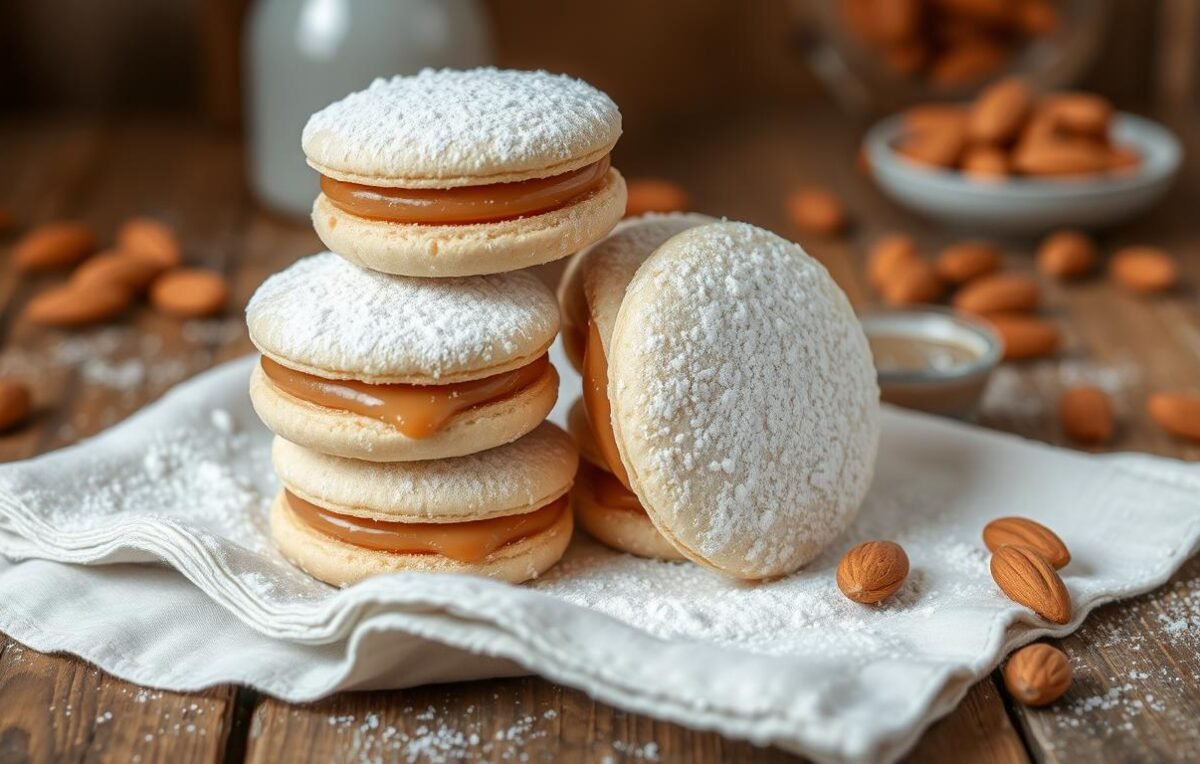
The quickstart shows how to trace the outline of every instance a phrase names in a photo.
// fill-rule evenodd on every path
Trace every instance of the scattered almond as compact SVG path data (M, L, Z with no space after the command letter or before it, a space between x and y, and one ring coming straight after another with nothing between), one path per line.
M1057 352L1061 342L1060 332L1054 325L1042 320L1026 316L1001 314L988 316L987 320L1000 336L1004 346L1003 360L1008 361L1030 360L1047 356Z
M681 185L668 180L652 178L631 179L627 185L627 195L626 216L631 217L653 212L658 213L681 212L690 208L690 196Z
M223 276L216 272L198 269L177 269L166 273L156 279L150 289L150 302L159 311L169 315L185 318L210 316L220 312L228 299L228 286Z
M979 315L1002 313L1029 312L1037 309L1040 298L1040 291L1037 282L1032 277L1021 274L1002 274L988 275L973 281L956 294L953 304L956 309Z
M1002 265L1002 257L998 248L991 243L976 241L968 241L951 245L943 249L936 260L936 269L940 278L949 283L958 285L966 283L999 270Z
M875 289L882 291L885 285L891 281L902 266L918 259L916 243L909 235L901 233L887 234L875 242L868 253L866 266L868 279Z
M1070 280L1085 276L1093 270L1098 258L1096 245L1086 234L1074 230L1064 229L1053 233L1043 240L1037 254L1038 269L1047 276L1061 280Z
M1006 545L1030 547L1040 554L1055 568L1062 568L1070 562L1070 555L1068 549L1058 536L1041 524L1025 517L1004 517L992 521L986 525L983 531L983 540L988 550L994 553L1001 547Z
M120 315L132 303L132 295L127 289L115 285L102 288L96 287L78 287L68 284L51 288L37 295L25 306L24 315L29 321L43 326L66 327L78 327L108 321Z
M1006 78L984 89L972 105L968 120L968 131L971 139L984 144L1004 144L1015 138L1033 105L1033 92L1027 83L1018 78Z
M177 267L182 263L182 248L173 230L162 222L147 217L138 217L126 221L118 231L116 239L117 248L128 253L151 260L163 269Z
M1003 545L993 551L990 567L992 577L1004 594L1012 600L1029 608L1046 620L1059 624L1068 623L1071 617L1071 605L1069 593L1054 567L1038 552L1026 546Z
M0 431L10 430L28 419L32 411L32 395L28 386L20 382L9 380L0 380Z
M1158 425L1171 434L1183 438L1200 442L1200 394L1176 392L1162 392L1152 395L1147 402L1147 413Z
M1131 246L1119 250L1113 257L1109 266L1109 274L1117 283L1130 292L1146 295L1163 292L1173 287L1178 279L1178 270L1174 259L1161 249L1148 246Z
M1096 387L1082 386L1067 390L1060 399L1059 412L1063 430L1069 437L1078 442L1091 445L1103 444L1111 440L1115 426L1115 417L1111 401L1107 393Z
M1005 686L1013 697L1026 706L1044 706L1060 698L1071 686L1073 677L1071 665L1065 653L1049 645L1038 643L1021 648L1011 656L1003 671Z
M60 222L38 226L19 240L13 247L13 262L17 272L26 273L56 270L72 266L94 253L96 246L95 234L88 225L77 222Z
M838 588L851 600L864 604L872 604L880 602L893 594L901 587L909 572L909 560L902 547L891 541L879 540L865 542L850 549L839 562L836 575Z
M72 273L70 281L75 287L104 288L110 285L118 285L136 294L143 292L160 272L164 269L152 259L115 250L101 253L86 260Z
M899 266L889 282L884 285L882 293L885 302L894 307L900 307L935 302L942 297L944 286L933 265L921 259L914 259Z
M795 226L802 231L824 235L832 235L841 232L847 226L847 217L841 201L833 193L821 188L811 187L797 190L789 197L787 205L790 218Z

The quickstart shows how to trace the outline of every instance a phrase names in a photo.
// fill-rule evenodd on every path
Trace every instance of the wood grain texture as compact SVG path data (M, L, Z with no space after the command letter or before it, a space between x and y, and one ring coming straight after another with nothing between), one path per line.
M453 753L496 760L617 761L793 761L789 754L625 713L538 678L498 680L389 692L345 693L312 705L292 706L228 686L193 694L156 693L122 682L69 657L39 654L8 642L0 642L0 760L215 761L312 761L407 760L409 753ZM0 372L35 380L40 414L28 427L0 437L0 459L22 458L91 434L136 410L180 379L252 349L241 325L241 308L262 278L320 247L312 231L261 212L243 190L240 146L181 124L131 123L108 125L10 123L0 125L0 163L13 180L0 198L25 223L76 216L94 223L105 239L128 214L157 214L180 229L190 262L226 271L233 286L228 314L220 319L179 323L139 306L115 327L75 333L40 330L16 318L26 299L54 278L20 281L0 264ZM973 688L962 704L925 734L909 760L924 762L1017 762L1035 759L1128 761L1198 756L1194 718L1200 718L1195 613L1200 607L1200 563L1194 561L1161 591L1098 611L1063 647L1072 657L1079 683L1060 704L1034 712L1013 705L991 676ZM1200 274L1190 201L1200 189L1200 171L1191 163L1173 199L1143 221L1102 238L1104 250L1133 240L1158 242L1181 256L1188 284L1172 297L1148 300L1118 295L1102 277L1068 288L1045 284L1048 313L1069 333L1068 352L1058 360L1007 367L982 416L986 425L1065 445L1049 404L1072 376L1093 376L1113 386L1121 422L1111 450L1138 450L1197 459L1200 447L1169 438L1148 421L1141 404L1149 390L1195 386L1200 378L1200 313L1193 296ZM873 239L890 230L910 231L928 253L963 235L930 226L891 206L852 167L859 131L831 110L812 107L744 113L731 120L669 125L640 141L654 150L618 150L618 163L628 176L655 175L677 179L692 191L698 210L757 223L791 236L782 201L799 184L825 184L845 199L855 220L847 237L799 239L831 272L860 310L876 303L861 274L862 255ZM1015 242L1005 251L1010 268L1029 271L1031 242ZM1194 156L1197 134L1189 124L1183 135Z

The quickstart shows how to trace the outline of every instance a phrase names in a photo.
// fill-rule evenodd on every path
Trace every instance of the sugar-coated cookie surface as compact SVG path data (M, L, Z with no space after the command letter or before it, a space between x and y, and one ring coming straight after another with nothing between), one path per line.
M513 181L555 175L595 162L609 152L621 134L621 112L607 95L586 83L570 77L542 72L484 68L471 70L425 70L416 75L376 79L367 89L351 94L312 115L302 133L302 145L310 164L324 175L374 186L449 187Z
M374 382L444 383L486 376L522 366L547 351L559 327L559 310L552 293L534 276L522 272L433 280L389 275L362 269L329 252L306 257L264 281L247 305L247 321L252 341L262 352L286 366L330 378L351 378Z
M625 293L611 341L609 375L615 437L636 492L658 529L688 557L730 575L750 579L780 576L805 565L851 523L871 481L879 431L878 387L867 341L848 301L825 269L795 244L754 226L740 223L717 223L687 230L662 245L638 271Z
M553 424L543 423L535 430L510 444L458 458L396 463L375 463L332 456L307 449L277 437L272 446L272 461L279 478L290 491L304 500L345 515L397 522L461 522L528 512L543 506L563 495L571 486L578 464L577 452L568 435Z

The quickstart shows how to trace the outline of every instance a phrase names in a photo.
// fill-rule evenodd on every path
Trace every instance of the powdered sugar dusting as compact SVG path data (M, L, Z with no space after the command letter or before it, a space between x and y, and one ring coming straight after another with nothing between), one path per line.
M612 342L611 379L615 381L614 420L643 502L676 537L713 564L749 578L787 573L810 560L851 522L871 480L878 434L878 389L866 340L848 302L823 267L794 244L745 223L720 223L691 229L669 240L644 264L629 287Z
M610 148L620 135L621 115L612 100L589 84L563 75L486 68L466 71L425 70L414 76L377 79L365 90L356 92L312 115L304 129L302 139L304 151L312 162L351 175L390 178L454 178L538 170Z
M266 280L255 293L246 310L252 340L260 349L302 365L348 376L434 378L495 367L521 360L549 345L558 329L559 311L553 295L535 276L522 272L444 279L425 279L390 275L362 269L329 252L308 256Z

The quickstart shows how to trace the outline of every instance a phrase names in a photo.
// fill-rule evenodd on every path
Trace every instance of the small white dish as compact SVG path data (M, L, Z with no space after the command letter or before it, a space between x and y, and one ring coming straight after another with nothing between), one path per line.
M1032 234L1063 226L1099 228L1123 222L1152 206L1165 194L1181 163L1182 152L1175 135L1156 122L1123 112L1114 116L1112 135L1114 143L1130 147L1142 155L1141 165L1122 174L1056 179L1009 178L992 181L969 180L956 171L934 168L914 162L893 149L902 132L901 115L893 115L869 129L865 140L868 159L876 182L892 200L911 210L956 227L968 227L979 233Z

